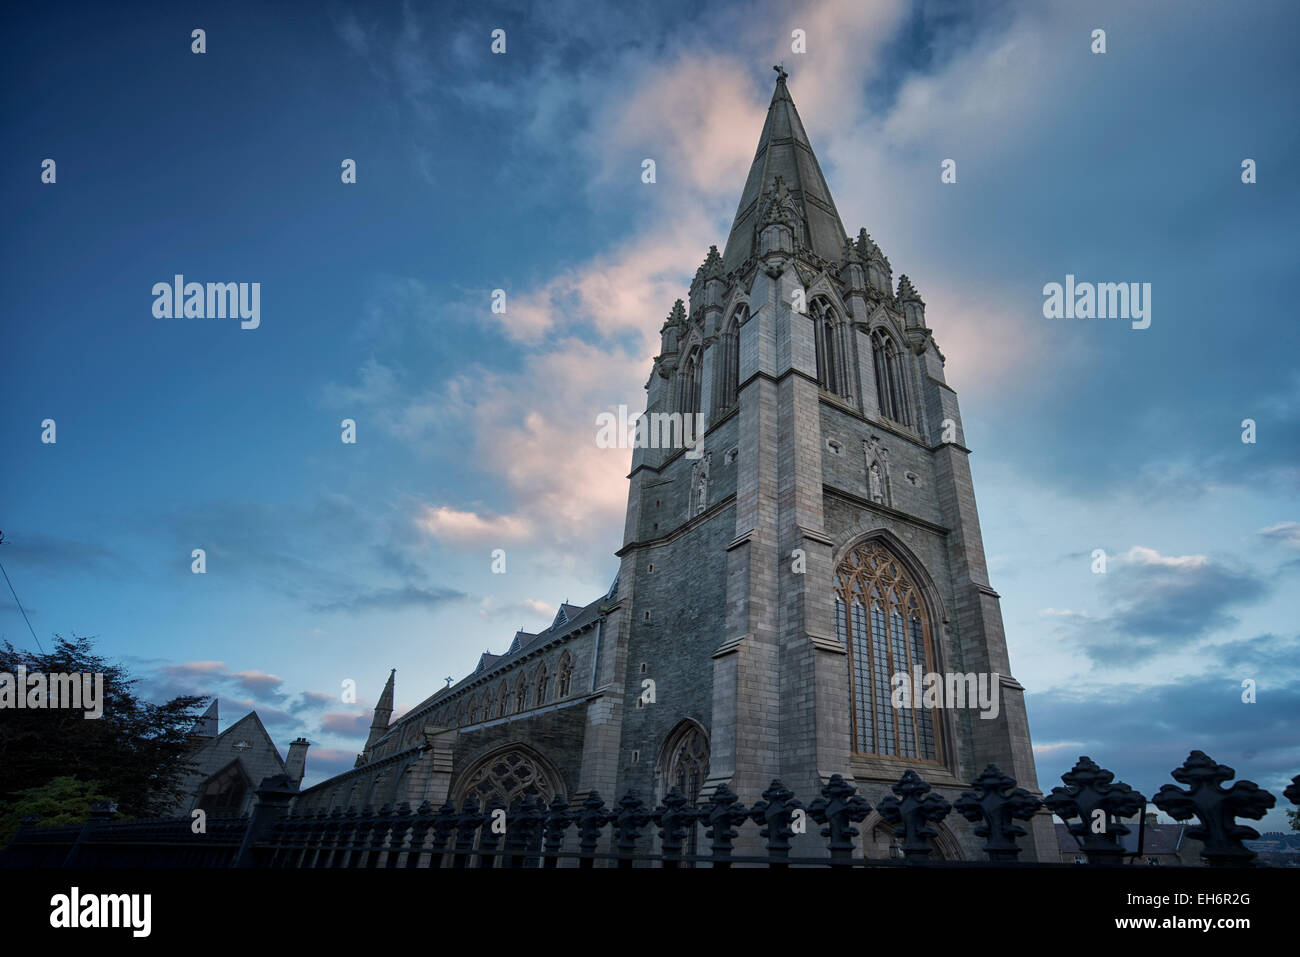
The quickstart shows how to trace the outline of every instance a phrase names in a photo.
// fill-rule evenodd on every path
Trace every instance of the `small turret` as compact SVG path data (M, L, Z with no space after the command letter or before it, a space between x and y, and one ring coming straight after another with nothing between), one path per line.
M856 292L865 291L866 283L866 268L857 246L851 237L846 237L844 251L841 262L840 277L849 292Z
M875 243L864 228L860 230L857 246L859 255L867 269L868 286L880 297L889 297L892 290L892 270L879 245Z
M924 303L909 279L905 274L900 277L897 294L897 300L903 313L907 330L925 328Z
M677 299L661 330L661 348L658 360L658 367L661 374L666 376L675 371L680 350L680 341L684 334L686 325L686 314L683 300Z

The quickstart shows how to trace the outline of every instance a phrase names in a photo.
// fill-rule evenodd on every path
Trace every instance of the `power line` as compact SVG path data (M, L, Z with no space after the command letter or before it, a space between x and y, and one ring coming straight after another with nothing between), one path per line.
M4 569L2 564L0 564L0 574L2 574L10 588L18 607L24 618L41 653L45 654L44 650L16 593Z

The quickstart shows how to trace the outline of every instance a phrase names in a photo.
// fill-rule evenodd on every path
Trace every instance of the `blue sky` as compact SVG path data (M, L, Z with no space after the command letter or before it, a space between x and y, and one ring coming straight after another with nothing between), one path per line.
M658 4L652 10L560 4L204 4L11 6L3 16L3 356L0 426L0 555L39 635L95 634L101 654L127 659L152 694L218 693L225 725L255 706L278 742L310 738L309 782L350 765L388 669L398 668L398 707L410 707L522 628L544 627L560 600L586 603L609 587L621 534L628 452L594 448L594 415L622 404L639 410L660 324L712 244L724 244L780 60L847 229L865 227L920 292L961 403L993 584L1000 592L1015 676L1024 684L1043 787L1087 753L1150 795L1194 746L1277 792L1300 767L1300 642L1296 629L1300 396L1294 299L1298 213L1296 11L1291 4L862 3ZM179 272L191 280L261 282L261 323L153 318L151 287ZM1042 287L1071 273L1081 280L1152 283L1152 323L1044 319ZM10 595L2 596L0 634L19 645L31 640ZM490 574L490 551L506 548L508 574ZM190 574L191 549L207 549L207 574ZM357 420L357 444L340 442L342 418ZM357 184L340 183L342 159L357 160ZM492 29L506 29L507 54L490 53ZM1257 703L1240 702L1242 679L1258 681ZM1107 53L1090 53L1092 29L1106 29ZM207 53L190 53L193 28L206 29ZM57 444L40 443L44 418L57 421ZM44 158L57 160L57 183L39 181ZM643 158L656 159L657 183L640 182ZM791 53L791 30L807 32L807 54ZM1256 419L1257 443L1241 443L1242 419ZM1110 556L1105 576L1090 572L1095 548ZM1258 183L1240 182L1245 157L1258 163ZM957 183L939 182L945 158L957 160ZM495 288L508 292L504 316L489 309ZM347 678L358 684L357 705L339 700Z

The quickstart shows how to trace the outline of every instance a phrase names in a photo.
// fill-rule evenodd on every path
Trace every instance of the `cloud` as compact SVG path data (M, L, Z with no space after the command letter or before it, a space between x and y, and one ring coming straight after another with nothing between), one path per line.
M1101 617L1049 609L1044 613L1060 620L1067 639L1078 645L1095 664L1107 667L1130 667L1161 654L1185 651L1190 643L1230 628L1239 621L1231 612L1257 604L1272 592L1269 582L1248 568L1202 555L1165 555L1149 547L1135 546L1113 559L1100 584L1109 612Z
M450 588L435 588L410 586L391 588L382 588L356 594L337 600L316 605L313 610L326 613L340 611L355 613L366 611L394 611L409 608L421 608L432 609L441 607L449 602L466 597L464 593Z
M227 673L226 665L222 662L210 660L201 660L172 665L167 665L159 669L164 673L175 678L190 678L223 675Z
M1242 703L1240 678L1234 674L1213 673L1157 685L1114 684L1073 688L1027 695L1026 704L1034 737L1046 742L1070 742L1072 746L1035 747L1040 787L1048 791L1081 755L1087 755L1150 798L1162 784L1173 782L1169 771L1182 764L1192 749L1199 749L1277 794L1280 806L1268 814L1266 829L1285 829L1280 791L1300 767L1300 745L1294 733L1295 715L1300 713L1300 682L1277 683L1254 704Z
M282 699L284 696L280 689L285 680L278 676L254 670L238 672L232 672L228 677L241 687L260 699Z
M4 544L6 561L12 557L8 567L17 575L20 569L40 570L55 574L66 575L76 571L117 578L139 573L134 564L118 553L95 542L86 542L7 527Z
M1289 547L1300 547L1300 522L1288 521L1259 530L1258 534L1267 539L1278 542Z
M372 715L334 712L320 715L320 725L323 731L345 737L367 737Z
M355 765L357 752L353 750L313 746L308 752L305 772L302 784L302 790L352 769Z
M435 538L456 543L490 543L507 544L529 538L533 532L531 521L523 517L507 515L493 516L458 510L445 506L425 506L416 525Z

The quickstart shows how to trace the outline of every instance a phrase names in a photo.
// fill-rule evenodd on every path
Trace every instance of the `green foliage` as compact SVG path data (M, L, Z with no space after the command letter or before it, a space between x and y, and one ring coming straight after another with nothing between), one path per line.
M1285 812L1289 820L1291 830L1300 831L1300 810L1286 810Z
M94 803L108 801L98 782L78 780L75 776L60 776L38 786L15 792L12 800L0 808L0 847L6 846L18 828L23 818L32 815L39 815L41 819L39 826L51 826L84 823Z
M103 674L103 717L87 720L82 711L67 709L7 709L0 723L0 767L4 770L0 793L0 808L14 803L23 789L32 790L74 772L80 780L97 782L102 793L115 802L126 818L163 815L178 799L185 774L192 769L188 735L206 699L198 696L178 696L160 706L138 698L132 688L137 682L123 667L92 654L90 638L73 636L70 641L57 636L54 651L42 654L17 650L7 641L0 649L0 671L15 675L20 665L29 672Z

